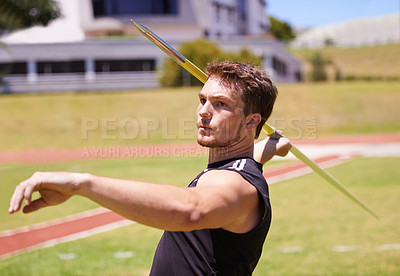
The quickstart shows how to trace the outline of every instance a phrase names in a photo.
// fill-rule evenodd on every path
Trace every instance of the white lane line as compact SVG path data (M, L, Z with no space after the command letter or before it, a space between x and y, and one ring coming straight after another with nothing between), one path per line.
M382 251L391 250L400 250L400 244L384 244L380 246L379 247L378 249Z
M355 251L359 248L356 246L349 246L343 245L339 245L337 246L333 246L332 249L333 251L338 252L348 252Z
M292 246L294 247L285 247L281 249L281 252L284 253L295 253L302 252L303 250L302 248L297 246Z
M59 259L62 260L71 260L76 258L77 257L75 253L66 253L62 254L58 254Z
M113 254L114 258L120 259L121 258L131 258L135 255L133 251L118 251Z

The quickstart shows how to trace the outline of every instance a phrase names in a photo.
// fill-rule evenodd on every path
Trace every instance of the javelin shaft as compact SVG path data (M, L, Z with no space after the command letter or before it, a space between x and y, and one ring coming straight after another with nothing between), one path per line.
M291 146L290 152L300 160L310 167L312 170L318 174L327 181L342 192L344 194L372 215L377 218L379 218L377 214L375 213L359 200L336 179L326 171L324 170L320 167L313 161L304 154L295 146L291 143L292 148ZM268 125L264 125L263 128L268 134L271 129L273 129L272 127Z
M162 50L167 54L175 61L203 83L207 81L208 76L200 69L192 63L181 54L155 34L144 26L136 22L131 19L131 21L134 25L141 33ZM321 168L314 162L305 155L296 147L289 141L292 146L290 150L296 157L310 167L314 171L352 200L359 205L365 210L378 219L378 216L371 210L347 190L342 184ZM267 132L268 135L272 135L276 131L274 127L270 126L268 123L264 123L263 130Z

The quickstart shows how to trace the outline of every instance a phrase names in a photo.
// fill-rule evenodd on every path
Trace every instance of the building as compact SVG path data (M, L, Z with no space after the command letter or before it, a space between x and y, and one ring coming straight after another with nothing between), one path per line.
M262 35L267 33L269 26L267 17L265 13L265 8L266 4L265 0L154 0L148 1L104 0L92 0L92 8L86 5L89 8L84 11L85 14L83 18L91 18L84 23L84 28L87 33L96 34L96 22L105 18L110 18L118 20L120 22L128 22L132 18L141 23L148 26L156 33L162 34L163 38L167 39L188 40L200 37L217 38L226 38L247 35ZM129 26L122 25L119 29L115 28L110 28L109 32L113 33L118 32L131 35L134 30ZM108 32L105 29L97 31L104 35L103 31Z
M148 88L158 87L157 70L167 56L150 42L139 34L130 22L131 18L147 26L174 47L178 47L184 41L204 37L216 42L224 49L234 51L244 47L263 57L265 69L275 82L295 82L301 79L301 64L286 51L283 44L267 36L269 26L265 10L266 2L262 0L155 0L148 1L132 0L58 0L64 17L51 22L48 27L36 27L11 33L0 38L6 47L0 49L0 72L3 72L3 82L0 89L2 93L20 93L46 91L61 91L110 90Z

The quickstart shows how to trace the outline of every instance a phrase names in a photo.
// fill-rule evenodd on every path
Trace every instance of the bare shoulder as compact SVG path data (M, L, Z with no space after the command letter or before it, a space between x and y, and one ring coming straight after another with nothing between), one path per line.
M231 170L224 170L216 169L214 170L210 170L203 174L200 178L197 184L198 187L216 187L214 188L223 187L227 188L243 193L258 193L255 187L241 176L238 172Z

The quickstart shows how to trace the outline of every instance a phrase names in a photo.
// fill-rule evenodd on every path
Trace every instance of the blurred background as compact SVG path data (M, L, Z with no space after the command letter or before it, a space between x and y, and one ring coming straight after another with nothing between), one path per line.
M65 204L29 215L7 215L8 201L16 185L37 170L88 172L106 176L185 186L207 162L205 151L196 147L195 112L201 83L184 70L138 32L130 22L131 18L149 28L202 69L211 61L231 60L256 64L267 72L278 88L279 96L269 123L283 131L287 137L313 158L339 156L341 161L328 170L381 217L379 221L373 218L314 174L306 174L271 185L271 196L274 209L274 221L255 275L399 275L400 241L399 207L400 149L400 0L341 0L335 1L295 0L0 0L0 180L0 238L10 235L8 231L44 222L98 208L97 204L75 197ZM0 275L147 275L161 231L134 224L78 240L20 254L0 255ZM295 163L293 156L275 159L264 167L265 171Z

